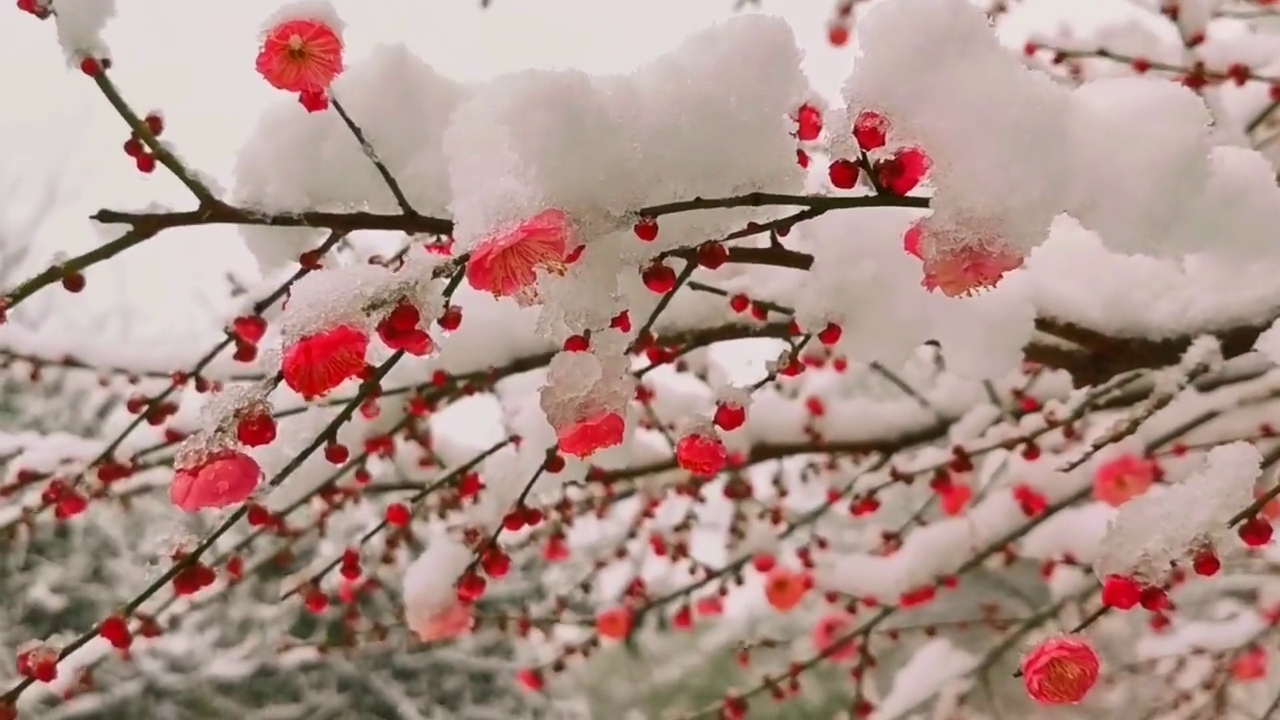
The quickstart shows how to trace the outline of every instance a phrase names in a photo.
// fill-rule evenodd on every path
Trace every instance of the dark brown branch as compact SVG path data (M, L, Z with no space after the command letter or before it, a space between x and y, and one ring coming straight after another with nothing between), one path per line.
M374 230L396 231L411 234L432 234L445 235L452 232L453 223L447 219L401 214L392 215L363 212L329 212L265 213L217 202L205 210L163 213L144 213L122 212L104 209L91 217L98 222L128 224L136 228L161 229L221 224L279 227L308 227L341 231Z

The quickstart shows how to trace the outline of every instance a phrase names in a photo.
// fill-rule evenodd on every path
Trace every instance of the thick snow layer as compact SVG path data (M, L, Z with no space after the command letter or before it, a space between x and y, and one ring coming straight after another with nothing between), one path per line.
M1185 213L1200 198L1209 169L1208 111L1192 91L1175 84L1140 77L1092 81L1075 90L1067 125L1079 184L1070 211L1083 225L1097 232L1108 246L1124 253L1183 255L1194 247L1179 247L1170 241L1184 239L1176 231L1185 221Z
M443 141L451 180L455 236L463 248L498 229L552 207L569 212L588 239L632 226L628 214L646 206L701 196L718 197L759 190L790 192L801 190L804 175L796 163L791 114L812 94L800 67L801 56L789 25L781 18L746 14L696 34L672 52L624 76L594 77L578 71L526 71L501 77L481 87L459 109ZM756 213L736 208L662 217L660 241L704 241L739 228Z
M1152 489L1122 506L1112 522L1102 544L1105 549L1095 566L1100 577L1112 574L1137 575L1157 579L1176 561L1184 559L1204 544L1223 550L1236 540L1228 521L1253 501L1255 484L1260 475L1261 454L1250 443L1239 442L1215 448L1208 453L1201 469L1181 482Z
M852 115L864 110L878 111L890 120L889 144L916 144L933 159L932 181L937 189L933 207L940 216L975 216L999 220L1005 242L1027 250L1041 243L1070 190L1071 147L1062 141L1069 133L1071 95L1044 75L1028 70L998 42L983 13L967 0L897 0L874 5L857 28L858 59L842 93Z
M77 67L84 58L104 58L110 56L101 34L107 24L117 14L116 0L53 0L52 7L55 13L58 39L70 66Z
M457 602L454 584L472 560L473 554L471 549L441 533L429 541L425 551L414 560L405 570L401 592L407 615L431 616Z
M393 195L369 158L335 111L309 113L294 99L281 99L264 113L237 160L234 196L239 202L269 212L313 210L363 210L386 213L399 212ZM418 213L431 216L443 216L449 203L449 183L440 143L446 124L466 92L459 84L442 76L403 45L381 45L363 60L353 64L334 83L332 91ZM240 228L250 250L255 254L265 274L312 248L325 233L303 228L274 228L248 226Z

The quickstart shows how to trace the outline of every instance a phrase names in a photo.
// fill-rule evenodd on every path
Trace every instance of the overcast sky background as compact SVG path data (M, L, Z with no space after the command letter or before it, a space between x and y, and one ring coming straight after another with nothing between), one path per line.
M51 22L40 22L6 4L0 8L0 97L6 98L0 118L0 186L17 185L19 192L0 196L0 218L19 216L50 182L61 192L50 219L31 239L35 249L23 274L46 265L55 252L82 253L101 240L86 218L99 208L131 209L154 202L184 208L193 206L189 194L161 168L150 178L139 174L121 150L128 129L88 79L65 65ZM446 75L469 82L528 67L574 67L594 72L622 72L672 48L688 35L732 13L733 0L494 0L491 8L481 12L478 0L333 0L347 26L348 62L358 61L379 43L402 42ZM273 0L163 1L120 0L120 13L105 32L114 60L113 78L135 110L163 109L167 120L165 138L190 165L229 184L235 156L266 103L281 97L254 73L258 26L281 3ZM209 314L209 300L226 291L221 279L228 270L253 274L255 265L232 227L170 231L88 272L89 290L70 307L92 307L94 317L130 318L128 332L135 337L162 335L171 342L193 332L208 337L209 325L191 323L192 313ZM762 11L787 17L807 53L806 68L819 92L836 93L853 60L852 48L832 48L826 40L826 25L835 0L762 0ZM1068 11L1075 18L1093 16L1116 0L1028 0L1037 23ZM66 294L55 286L45 294Z

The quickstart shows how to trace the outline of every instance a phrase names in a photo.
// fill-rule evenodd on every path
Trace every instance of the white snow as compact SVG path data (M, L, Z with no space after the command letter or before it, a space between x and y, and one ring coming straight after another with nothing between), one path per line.
M55 14L58 39L70 67L77 67L84 58L105 58L110 56L102 36L102 30L117 13L116 0L53 0L51 5Z
M1103 541L1104 552L1095 565L1098 575L1122 574L1158 578L1175 561L1185 558L1203 543L1221 549L1236 541L1227 521L1252 502L1262 459L1257 449L1248 443L1240 442L1214 448L1206 456L1203 466L1188 478L1176 484L1155 488L1123 505L1112 522Z

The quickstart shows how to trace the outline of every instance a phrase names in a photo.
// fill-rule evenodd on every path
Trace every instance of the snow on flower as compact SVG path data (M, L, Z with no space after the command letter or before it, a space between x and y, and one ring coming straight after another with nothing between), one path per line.
M541 212L515 226L480 241L471 252L466 271L466 277L472 287L499 296L515 296L527 303L533 301L532 287L536 281L538 270L560 275L565 272L565 260L570 250L579 244L571 220L563 210L550 209Z
M993 288L1010 272L1019 268L1023 263L1023 256L1007 244L997 227L973 218L957 218L949 223L943 222L941 216L935 215L921 221L909 233L911 240L907 241L907 251L920 257L923 264L924 277L921 283L929 290L938 290L948 297L964 297L982 290Z
M586 458L600 450L618 445L624 441L626 426L625 420L618 412L604 412L599 414L589 416L561 427L558 431L560 450L575 457Z
M1217 447L1207 453L1202 466L1183 481L1162 487L1155 487L1121 506L1103 541L1104 553L1094 566L1099 575L1136 575L1153 580L1162 576L1172 564L1203 546L1224 547L1233 535L1228 520L1253 501L1255 484L1261 472L1261 457L1257 449L1248 443L1238 442Z
M176 470L170 486L170 498L174 505L189 513L194 513L206 509L220 509L243 502L257 489L262 476L262 471L257 462L243 453L235 452L225 452L215 454L189 467L181 467Z
M550 425L555 429L561 451L576 457L587 457L601 450L620 445L625 441L627 428L625 409L633 394L634 380L629 370L629 362L624 355L609 352L603 343L598 343L589 351L557 353L549 365L546 383L540 391L540 403Z
M405 569L402 582L402 594L406 624L424 641L428 642L453 637L469 630L474 619L471 610L460 603L454 585L472 560L473 554L467 547L441 533L428 541L425 551Z
M665 242L700 242L736 230L759 211L739 208L673 215L662 218L657 243L640 243L630 232L638 208L697 195L716 197L758 190L789 193L803 188L803 171L796 165L792 113L813 94L800 68L801 55L789 26L782 18L744 14L693 35L673 51L625 75L593 77L577 71L530 70L503 76L481 87L459 108L444 139L453 191L451 211L460 248L468 251L498 228L511 226L551 206L572 216L589 244L616 231L631 237L623 246L641 259L666 248Z
M1022 668L1026 690L1033 699L1044 705L1075 704L1081 702L1096 683L1100 673L1100 661L1096 651L1086 639L1072 636L1061 636L1044 641L1031 650L1023 659Z
M822 327L828 320L839 324L843 331L834 348L852 360L898 366L914 355L920 344L931 338L940 342L948 358L948 368L965 377L979 379L998 377L1017 367L1034 330L1035 308L1026 278L1003 277L998 286L972 297L950 298L922 287L921 264L902 249L903 237L919 213L888 208L860 211L855 219L844 213L816 218L797 229L795 245L814 255L813 267L803 283L787 287L775 297L794 307L801 325ZM980 265L976 279L999 279L1004 273L986 272L990 265Z
M456 601L435 613L417 613L406 617L411 630L424 642L432 642L451 639L471 630L475 622L473 609Z
M999 218L1000 239L1014 253L1025 253L1045 240L1051 220L1062 211L1071 185L1072 157L1061 138L1067 137L1070 93L1042 74L1028 69L1000 45L981 10L966 0L898 0L869 7L857 30L860 58L842 90L846 105L855 113L870 111L882 116L888 124L888 143L918 147L931 160L930 178L936 189L932 205L938 216Z
M56 23L58 39L70 66L77 68L85 58L103 58L108 56L106 45L101 35L108 23L117 13L116 0L55 0L51 5Z

